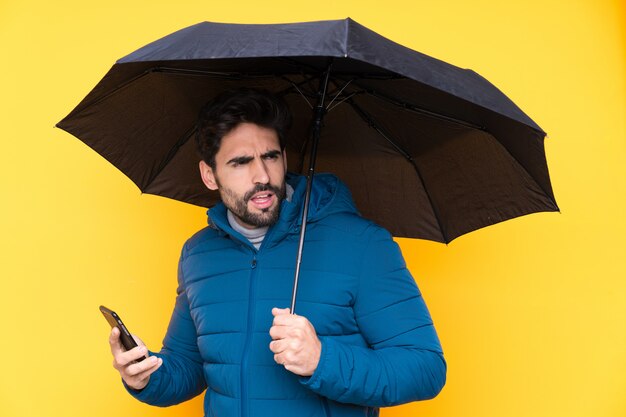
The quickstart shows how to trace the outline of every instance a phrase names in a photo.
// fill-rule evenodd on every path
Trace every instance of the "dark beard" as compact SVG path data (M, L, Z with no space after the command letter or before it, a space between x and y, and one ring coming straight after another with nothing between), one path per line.
M257 227L263 227L270 226L276 223L280 215L281 204L286 195L286 186L283 181L282 187L279 188L269 184L258 184L244 195L243 199L234 198L235 202L234 207L227 206L230 211L244 223L250 225ZM263 209L261 213L251 213L248 209L248 203L254 194L263 191L270 191L275 194L278 204L272 208ZM234 197L229 190L223 190L227 193ZM225 203L226 199L222 198Z

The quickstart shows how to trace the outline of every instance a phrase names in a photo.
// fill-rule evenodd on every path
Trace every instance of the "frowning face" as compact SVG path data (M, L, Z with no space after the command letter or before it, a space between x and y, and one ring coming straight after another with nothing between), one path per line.
M211 167L203 161L199 162L202 180L209 189L219 191L223 203L235 216L238 223L247 228L253 228L270 225L276 222L279 216L281 203L286 194L285 181L287 162L285 153L281 150L279 140L275 131L252 123L241 123L222 138L219 150L215 156L215 169Z

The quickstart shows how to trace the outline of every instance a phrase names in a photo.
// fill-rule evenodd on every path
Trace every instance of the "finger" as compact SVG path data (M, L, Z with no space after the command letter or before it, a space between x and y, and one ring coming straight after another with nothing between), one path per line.
M292 352L286 351L281 353L277 354L274 355L274 359L277 364L285 366L290 365L297 365L297 358Z
M109 342L112 354L115 356L118 354L123 353L124 351L120 341L120 333L118 328L117 327L113 327L110 334L109 338Z
M270 350L276 354L282 353L287 347L288 345L286 341L284 340L273 340L269 345Z
M139 346L127 351L123 351L119 352L114 355L114 359L113 366L121 372L125 368L142 357L146 357L147 353L147 348L144 346Z
M131 334L131 335L135 341L138 346L145 346L145 344L139 337L134 334Z
M309 376L313 374L307 374L303 373L302 368L302 367L295 364L286 364L284 365L283 365L285 370L286 370L300 376Z
M141 379L140 375L147 373L149 374L155 371L159 367L162 362L162 359L156 356L152 356L140 362L133 363L127 366L125 370L124 374L132 377Z
M300 316L294 315L293 315L286 313L287 314L283 314L277 315L275 316L272 323L273 325L282 326L293 326L294 324Z
M156 364L141 372L133 376L126 374L122 373L122 377L128 386L134 389L140 389L144 388L147 384L149 380L150 375L156 371L163 364L163 360L161 358L157 358Z
M146 379L153 373L158 369L160 368L164 361L160 358L158 358L154 366L151 367L136 375L135 378L142 381Z
M124 356L128 358L130 362L137 361L143 358L148 358L148 350L146 346L141 345L123 353Z
M275 340L283 339L288 336L289 328L285 326L272 326L270 329L269 333L272 339Z
M277 364L285 366L284 365L284 359L282 354L275 354L274 356L274 360Z

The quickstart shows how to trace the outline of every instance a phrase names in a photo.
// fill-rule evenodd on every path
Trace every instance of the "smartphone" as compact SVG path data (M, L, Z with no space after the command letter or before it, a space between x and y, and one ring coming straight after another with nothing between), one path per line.
M137 344L119 316L113 311L102 305L99 308L101 312L104 316L108 323L110 324L111 328L116 327L120 330L120 339L121 343L125 350L129 350L137 346ZM145 357L142 357L136 360L141 361L145 359Z

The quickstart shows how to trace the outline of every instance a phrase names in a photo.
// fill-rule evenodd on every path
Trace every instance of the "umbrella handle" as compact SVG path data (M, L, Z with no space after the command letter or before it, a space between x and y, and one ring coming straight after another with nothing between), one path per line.
M326 71L323 81L320 82L319 99L315 109L312 131L312 143L304 202L302 213L301 225L298 249L294 278L290 311L291 314L295 314L296 301L299 278L307 223L309 205L315 168L318 144L320 138L323 118L326 112L324 105L332 64L332 58Z

